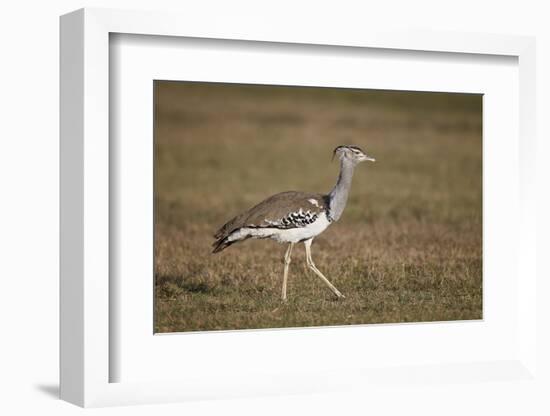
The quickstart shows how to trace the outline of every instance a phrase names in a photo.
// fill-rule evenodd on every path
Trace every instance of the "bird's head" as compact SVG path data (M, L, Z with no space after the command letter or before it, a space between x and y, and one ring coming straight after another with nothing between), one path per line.
M370 161L374 163L375 159L369 156L360 148L356 146L350 145L340 145L334 149L333 154L333 160L336 155L342 161L349 161L355 164L365 161Z

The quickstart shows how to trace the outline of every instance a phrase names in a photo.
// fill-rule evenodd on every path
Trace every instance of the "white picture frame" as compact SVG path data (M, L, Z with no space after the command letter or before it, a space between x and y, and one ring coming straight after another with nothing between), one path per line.
M505 359L466 363L445 362L415 367L415 376L423 380L480 382L487 373L501 374L504 380L537 382L536 341L536 319L535 220L534 184L535 44L533 38L516 36L479 34L381 31L372 29L346 33L332 31L328 28L314 28L305 33L298 27L283 27L250 21L237 27L221 19L205 26L203 21L185 15L100 9L83 9L61 17L61 371L61 398L83 407L193 400L199 398L237 397L267 394L303 393L353 389L381 384L399 385L410 381L410 369L381 368L364 373L359 366L356 370L332 368L325 378L316 373L283 372L263 378L251 379L223 373L214 378L207 370L204 376L182 377L178 381L112 382L110 368L119 358L110 346L110 312L114 307L109 278L112 266L109 249L110 209L110 173L113 168L109 145L109 98L110 86L109 63L109 36L114 33L175 37L273 42L284 44L329 45L336 47L375 48L460 54L504 55L517 58L519 70L519 166L517 272L521 271L516 300L517 314L517 349Z

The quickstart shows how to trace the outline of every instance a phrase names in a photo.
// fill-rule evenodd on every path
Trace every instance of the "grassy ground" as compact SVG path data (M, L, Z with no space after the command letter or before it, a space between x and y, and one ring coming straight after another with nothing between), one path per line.
M473 95L240 86L157 82L156 93L156 197L155 260L156 314L155 325L158 332L477 319L482 318L482 188L481 97ZM347 298L337 302L321 280L306 269L303 245L295 247L290 272L287 304L280 301L284 247L271 240L247 240L216 255L210 255L213 232L228 219L272 194L287 190L329 192L336 179L339 164L330 162L332 149L339 144L358 144L378 161L358 165L348 205L341 219L313 241L312 253L317 266Z

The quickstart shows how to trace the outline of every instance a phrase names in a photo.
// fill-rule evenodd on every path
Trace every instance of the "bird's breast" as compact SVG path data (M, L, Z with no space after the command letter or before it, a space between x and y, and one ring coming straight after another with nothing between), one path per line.
M272 238L280 242L298 242L310 239L322 233L330 224L330 223L325 212L322 212L317 215L315 220L300 227L285 229L279 229L274 231Z

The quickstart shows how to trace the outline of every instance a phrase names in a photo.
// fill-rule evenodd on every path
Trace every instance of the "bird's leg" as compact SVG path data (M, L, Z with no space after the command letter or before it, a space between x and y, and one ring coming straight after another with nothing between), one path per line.
M290 243L284 257L284 273L283 277L282 296L282 301L286 301L287 297L286 295L287 285L288 271L289 265L291 261L291 254L294 243Z
M316 267L312 259L311 254L311 249L312 239L311 239L304 242L305 247L306 251L306 258L307 266L324 281L333 292L338 298L345 298L345 296L325 277Z

